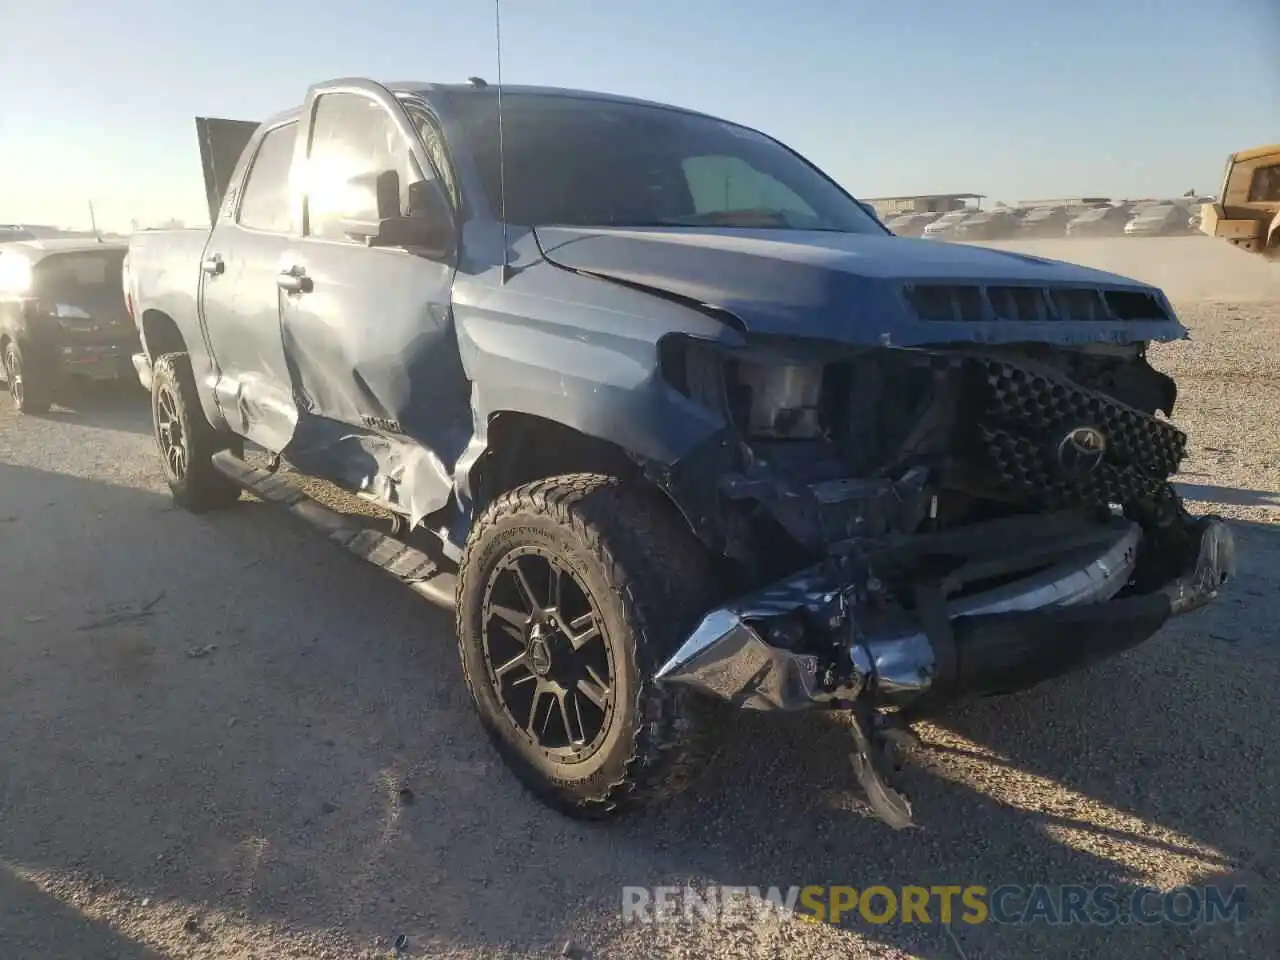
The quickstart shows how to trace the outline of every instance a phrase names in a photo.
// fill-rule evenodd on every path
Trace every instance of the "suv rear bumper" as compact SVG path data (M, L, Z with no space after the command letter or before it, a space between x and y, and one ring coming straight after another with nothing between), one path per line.
M1193 521L1193 548L1181 573L1147 592L1130 592L1140 538L1136 525L1074 569L1057 568L941 608L897 619L887 628L882 619L856 605L840 608L838 599L849 587L814 567L733 604L713 610L657 674L659 681L686 686L745 708L767 710L845 706L864 696L879 705L906 707L1022 690L1139 644L1154 635L1170 617L1189 612L1213 600L1235 572L1235 540L1223 520L1211 516ZM810 627L804 644L778 625L800 622L827 624L828 629ZM839 623L830 618L837 608L848 612ZM834 648L838 654L833 660L821 653ZM833 672L833 662L847 667Z

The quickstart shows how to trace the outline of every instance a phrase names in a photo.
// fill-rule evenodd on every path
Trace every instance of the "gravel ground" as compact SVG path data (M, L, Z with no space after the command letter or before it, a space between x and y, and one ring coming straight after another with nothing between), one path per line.
M744 716L705 779L666 810L607 826L583 826L552 816L525 795L485 743L460 682L449 618L275 509L248 499L230 511L198 518L172 508L159 480L143 399L134 393L85 401L84 409L25 419L0 411L0 957L4 960L390 958L401 934L406 957L533 957L571 954L628 960L653 957L990 958L1116 956L1143 959L1274 956L1280 852L1277 842L1280 660L1272 639L1280 616L1280 362L1280 298L1180 303L1195 340L1157 349L1154 361L1181 381L1179 420L1193 441L1182 479L1196 506L1234 518L1243 572L1226 597L1129 654L1022 696L968 707L923 730L928 749L910 779L923 829L895 836L862 810L847 766L848 736L827 718ZM646 927L621 923L621 886L688 883L751 885L830 884L1247 884L1250 914L1244 927L1156 928L817 925L756 919Z

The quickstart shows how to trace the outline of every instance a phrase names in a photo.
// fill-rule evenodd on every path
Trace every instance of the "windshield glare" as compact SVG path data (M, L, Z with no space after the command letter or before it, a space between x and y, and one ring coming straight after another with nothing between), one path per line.
M810 165L768 137L731 123L670 109L577 97L503 92L503 135L505 154L506 215L509 222L533 225L674 227L697 226L834 231L883 235L884 230L858 203ZM453 106L466 131L492 211L500 211L497 100L494 94L474 92L453 97Z

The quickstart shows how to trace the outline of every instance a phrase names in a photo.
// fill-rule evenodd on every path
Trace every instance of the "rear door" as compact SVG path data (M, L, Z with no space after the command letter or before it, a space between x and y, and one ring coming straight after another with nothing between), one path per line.
M402 212L408 215L412 197L426 180L440 176L424 148L420 128L433 122L425 113L413 119L394 95L371 81L347 80L312 87L304 110L310 122L304 174L304 229L287 269L307 282L283 298L282 321L285 343L299 401L306 408L308 443L318 449L330 448L354 426L393 437L407 437L430 450L450 467L470 433L469 388L463 374L450 311L454 265L402 247L371 247L344 232L343 219L376 219L372 197L349 187L353 178L395 170L399 176ZM447 474L438 473L438 494L447 496ZM349 484L352 464L335 465ZM332 473L332 469L316 464L316 472Z
M228 423L240 434L271 451L280 452L290 443L298 417L281 338L279 274L291 243L295 242L297 207L292 173L299 122L289 119L265 130L251 145L242 184L222 204L201 263L201 309L206 335L216 366L215 394Z

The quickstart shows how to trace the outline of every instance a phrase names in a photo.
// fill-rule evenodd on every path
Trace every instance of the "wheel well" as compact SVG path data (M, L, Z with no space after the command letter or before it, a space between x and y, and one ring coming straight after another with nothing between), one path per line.
M158 357L170 352L187 352L185 341L176 323L168 315L156 310L148 310L143 313L142 328L144 347L150 360L154 361Z
M487 432L488 450L478 465L478 481L474 483L477 507L481 509L501 494L522 484L549 477L571 473L592 472L632 479L640 476L639 466L619 446L547 419L523 413L503 412L491 417Z

